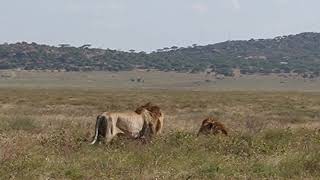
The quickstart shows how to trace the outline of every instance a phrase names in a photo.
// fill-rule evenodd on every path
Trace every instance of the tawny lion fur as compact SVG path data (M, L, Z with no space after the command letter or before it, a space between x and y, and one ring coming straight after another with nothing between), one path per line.
M130 137L137 138L142 137L148 135L147 133L152 134L155 132L150 130L151 124L155 121L151 115L151 112L143 108L140 113L132 112L117 112L111 113L105 112L98 116L96 120L95 130L95 134L93 140L90 144L94 144L100 140L99 137L105 137L107 143L111 141L118 134L124 134Z
M220 122L219 122L212 117L210 117L202 121L202 124L199 130L198 135L199 136L201 134L206 134L204 135L212 134L216 135L217 134L220 132L226 135L228 135L228 133L224 125Z
M162 132L163 128L164 118L164 114L163 114L158 106L151 104L151 102L149 102L137 108L135 111L137 114L141 114L141 111L144 109L148 110L153 118L151 119L154 120L151 124L152 126L152 131L156 134L160 134Z

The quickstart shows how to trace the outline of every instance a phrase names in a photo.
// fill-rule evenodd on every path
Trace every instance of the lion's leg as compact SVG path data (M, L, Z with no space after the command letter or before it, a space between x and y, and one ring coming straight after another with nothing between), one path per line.
M113 127L114 125L111 117L109 117L107 118L106 133L106 142L109 143L110 143L116 134L114 133L114 129Z
M155 125L154 124L155 127L153 129L156 134L161 134L162 132L163 126L163 122L164 120L163 115L160 117L159 117Z
M203 129L203 127L200 127L199 132L198 130L197 136L198 136L202 133Z
M228 132L227 131L224 127L225 126L219 126L219 130L225 135L228 136Z
M95 134L92 142L90 143L93 144L94 144L101 141L102 138L106 137L106 120L104 116L99 115L97 118L96 123L95 130Z

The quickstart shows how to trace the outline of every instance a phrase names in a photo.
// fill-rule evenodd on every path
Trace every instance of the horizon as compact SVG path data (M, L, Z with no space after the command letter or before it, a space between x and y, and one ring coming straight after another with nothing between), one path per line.
M0 21L3 26L0 30L0 43L6 42L10 43L23 41L56 46L60 44L70 44L77 47L87 43L96 48L107 48L125 51L132 50L150 52L160 48L173 46L184 47L194 44L202 45L213 44L230 40L265 39L281 35L296 34L303 32L320 32L320 13L317 9L320 5L320 1L314 0L305 1L299 0L272 0L268 1L240 0L197 0L185 2L181 0L171 1L167 0L153 2L142 0L133 2L128 0L117 1L113 0L94 0L90 1L82 0L58 0L54 1L44 0L32 0L26 1L13 0L2 2L0 9Z

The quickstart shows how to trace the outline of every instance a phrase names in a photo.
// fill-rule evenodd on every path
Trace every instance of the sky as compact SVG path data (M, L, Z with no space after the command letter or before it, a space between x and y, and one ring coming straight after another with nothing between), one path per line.
M134 49L138 51L149 51L172 46L184 47L194 44L202 45L211 44L228 40L238 40L256 38L271 38L281 35L297 34L303 32L320 32L320 0L156 0L29 0L0 0L0 43L12 43L24 41L43 44L56 45L64 43L79 46L91 43L93 47L123 50Z

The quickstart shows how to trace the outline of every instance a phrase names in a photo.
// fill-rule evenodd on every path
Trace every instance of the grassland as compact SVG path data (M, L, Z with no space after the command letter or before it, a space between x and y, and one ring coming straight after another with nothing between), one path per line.
M56 72L4 71L0 71L0 87L6 87L45 88L65 88L66 86L69 88L94 89L156 89L179 90L215 91L298 91L320 91L320 78L310 79L305 79L295 76L287 77L276 75L263 76L259 75L255 75L236 77L237 78L230 77L222 79L217 79L215 76L202 73L193 74L185 73L150 71L150 72L135 70L137 71L117 72ZM137 82L138 78L142 81Z
M303 178L320 179L320 92L252 92L236 91L222 92L171 90L102 90L71 88L7 88L0 88L0 179L179 179L224 179L237 178L244 179L277 178L299 179ZM143 144L137 141L132 141L125 139L117 139L110 145L89 146L88 142L92 138L96 114L105 111L113 111L130 110L148 101L152 101L160 106L166 114L164 133L160 136L153 139L151 144ZM207 115L214 115L226 124L230 133L229 137L220 136L210 137L203 136L199 137L195 136L201 122Z

